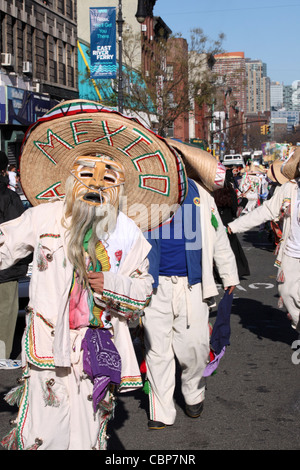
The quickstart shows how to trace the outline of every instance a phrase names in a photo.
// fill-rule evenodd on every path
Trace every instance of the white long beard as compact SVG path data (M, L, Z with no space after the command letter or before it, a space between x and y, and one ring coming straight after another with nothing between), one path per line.
M90 205L77 198L73 203L72 192L66 184L66 195L65 199L66 213L66 217L70 216L70 222L67 227L68 231L68 257L73 266L75 267L78 273L80 282L86 279L86 256L84 252L83 245L84 239L90 228L92 232L88 245L88 252L89 258L95 269L96 265L96 254L95 250L97 242L100 240L104 242L114 230L116 225L118 213L118 209L110 204L99 206Z
M115 207L108 204L100 206L96 206L95 211L96 226L95 228L96 234L99 240L105 240L114 230L116 225L117 217L117 211Z

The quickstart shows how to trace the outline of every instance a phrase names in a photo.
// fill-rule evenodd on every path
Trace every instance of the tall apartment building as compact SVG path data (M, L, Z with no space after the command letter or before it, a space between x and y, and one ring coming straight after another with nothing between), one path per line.
M283 86L283 108L289 111L290 110L292 110L292 86L290 85L287 85Z
M270 92L271 104L271 109L274 110L280 109L283 107L284 97L283 93L284 87L282 83L272 81L271 84Z
M11 162L18 163L19 151L24 134L29 125L42 115L56 103L64 99L72 99L78 97L77 78L77 33L76 0L0 0L0 59L0 148L7 152Z
M233 149L237 152L242 152L244 128L244 116L246 112L247 106L246 70L244 52L229 52L231 53L218 54L214 56L216 61L212 71L218 75L219 93L222 97L220 103L216 102L214 120L216 120L216 111L224 111L225 121L219 124L219 128L221 132L214 134L214 140L213 144L217 153L221 154L221 149L228 152Z
M217 74L220 78L220 86L224 88L224 93L229 86L231 89L231 101L236 101L236 106L240 111L245 113L247 108L246 81L246 70L244 52L230 52L228 53L218 54L214 56L216 61L213 67L213 72Z
M247 90L247 107L246 112L249 114L263 113L270 110L270 80L267 76L267 65L260 60L253 60L247 58L245 61L246 72Z

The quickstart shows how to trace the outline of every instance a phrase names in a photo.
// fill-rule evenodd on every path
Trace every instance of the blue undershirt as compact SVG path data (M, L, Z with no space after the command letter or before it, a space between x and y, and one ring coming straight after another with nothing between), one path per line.
M187 276L188 271L187 266L185 247L185 240L183 234L183 218L180 209L175 215L168 227L164 227L170 230L170 238L161 237L160 246L160 262L159 275L168 276Z
M171 276L187 276L190 286L202 281L202 243L200 217L199 193L196 185L194 181L189 179L189 187L187 196L182 206L176 213L172 222L159 228L159 236L157 236L157 231L147 233L146 237L152 247L148 255L149 263L149 273L153 276L154 280L153 287L158 287L158 275ZM182 227L185 223L185 228Z

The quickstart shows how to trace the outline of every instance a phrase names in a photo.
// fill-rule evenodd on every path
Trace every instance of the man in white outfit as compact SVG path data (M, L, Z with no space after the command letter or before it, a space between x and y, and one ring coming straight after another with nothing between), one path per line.
M116 393L135 389L143 385L128 327L128 320L135 319L148 303L152 293L152 278L148 272L148 254L150 246L141 232L151 229L154 222L161 223L170 216L170 206L181 204L185 196L185 173L181 160L161 139L138 123L96 103L82 100L61 103L51 110L29 129L22 150L20 169L24 192L33 206L20 217L0 226L0 270L33 252L33 262L26 327L22 343L22 363L23 371L20 386L7 394L6 399L9 403L19 405L19 412L13 428L1 443L7 449L72 450L107 449L106 426L114 411ZM119 209L121 189L125 205L128 215ZM138 199L140 203L136 212L133 207ZM162 204L164 213L155 210Z
M149 384L149 417L148 428L152 430L162 429L169 425L173 425L176 418L176 409L174 401L175 379L175 357L181 368L181 385L187 415L193 418L199 417L202 413L205 393L203 374L208 362L210 347L209 322L209 305L213 305L212 298L218 293L213 274L214 262L224 283L224 287L231 294L239 281L235 259L211 192L224 184L225 169L216 159L206 152L176 142L167 140L180 153L187 168L187 173L199 181L188 178L188 193L183 205L176 213L171 223L157 231L148 234L148 240L153 247L149 255L150 267L149 271L154 279L154 291L150 304L145 310L145 314L142 318L145 336L145 359Z
M261 206L250 213L235 220L228 225L228 231L235 233L239 233L247 231L254 227L271 220L279 219L283 220L282 236L277 247L275 265L278 269L277 281L278 283L278 291L280 296L279 303L280 308L283 304L286 309L293 328L300 332L299 314L300 310L300 170L299 166L300 162L300 149L296 148L285 162L281 165L281 172L289 181L278 187L274 195Z

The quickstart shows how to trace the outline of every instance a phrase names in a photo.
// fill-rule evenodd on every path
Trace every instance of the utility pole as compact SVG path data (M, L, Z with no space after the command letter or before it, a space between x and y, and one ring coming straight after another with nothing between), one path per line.
M215 136L214 127L214 103L215 105L214 98L212 102L211 115L211 123L210 128L211 148L211 152L214 157L214 134Z
M122 0L119 0L118 11L117 23L118 25L118 43L119 59L118 80L118 111L123 114L123 82L122 61L122 43L123 23L124 23L122 15Z

